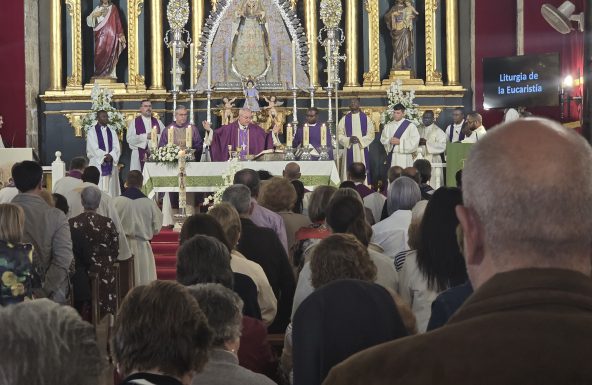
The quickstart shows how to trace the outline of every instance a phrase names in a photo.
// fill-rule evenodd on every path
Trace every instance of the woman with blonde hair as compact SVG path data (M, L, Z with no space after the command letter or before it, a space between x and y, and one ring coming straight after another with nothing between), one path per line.
M9 204L0 204L0 305L4 306L10 304L21 302L26 298L31 300L32 296L32 279L33 275L32 258L32 254L33 248L31 244L26 244L22 243L24 232L25 217L22 208L18 205L7 203Z

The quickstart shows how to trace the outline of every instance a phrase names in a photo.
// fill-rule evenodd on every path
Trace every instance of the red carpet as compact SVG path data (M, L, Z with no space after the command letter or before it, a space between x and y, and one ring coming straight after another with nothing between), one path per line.
M151 244L155 259L157 278L161 280L175 280L176 276L176 252L178 247L179 237L179 233L173 231L168 229L162 229L160 233L153 237Z

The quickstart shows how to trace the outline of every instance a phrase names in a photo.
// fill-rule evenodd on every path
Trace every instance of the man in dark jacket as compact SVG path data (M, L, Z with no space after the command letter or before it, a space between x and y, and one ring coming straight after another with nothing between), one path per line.
M464 250L468 273L475 292L444 326L428 333L383 344L359 353L333 368L324 384L492 384L576 384L592 383L592 372L588 360L592 353L592 283L590 279L592 247L592 148L576 133L544 118L515 121L496 128L473 147L463 173L464 205L456 208L463 233ZM576 175L566 175L563 171L567 166ZM573 188L573 180L578 180L578 188Z

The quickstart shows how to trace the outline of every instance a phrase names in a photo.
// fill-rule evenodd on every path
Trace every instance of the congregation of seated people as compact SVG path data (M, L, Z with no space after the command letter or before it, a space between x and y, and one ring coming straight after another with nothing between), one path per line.
M204 385L479 384L592 384L592 372L586 362L592 351L587 337L592 337L592 205L592 150L582 137L550 120L532 117L496 126L472 148L463 170L455 175L458 187L432 187L432 167L428 159L416 159L411 167L394 166L385 171L387 188L367 185L368 171L363 163L352 163L341 186L304 186L298 162L287 163L281 176L250 168L241 168L215 204L197 207L201 212L187 217L177 233L175 279L159 279L151 241L158 233L175 234L164 226L159 204L142 193L143 173L130 170L120 197L113 197L99 188L100 171L81 157L73 158L68 175L56 183L51 195L44 186L42 166L30 160L13 165L12 180L17 191L8 203L0 203L0 376L2 384L118 385Z

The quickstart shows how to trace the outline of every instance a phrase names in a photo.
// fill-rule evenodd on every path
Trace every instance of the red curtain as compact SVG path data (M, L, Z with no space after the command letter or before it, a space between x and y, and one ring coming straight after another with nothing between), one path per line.
M4 126L0 131L6 147L25 147L26 143L25 131L26 127L25 120L26 116L25 95L25 62L24 39L24 0L2 1L2 9L0 13L0 114L4 119Z

